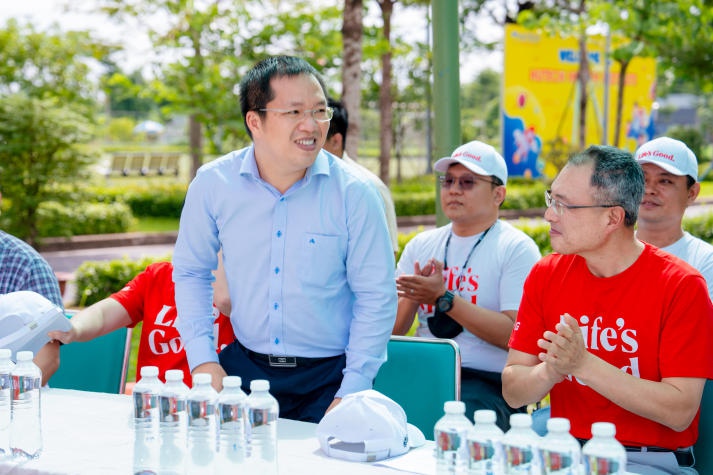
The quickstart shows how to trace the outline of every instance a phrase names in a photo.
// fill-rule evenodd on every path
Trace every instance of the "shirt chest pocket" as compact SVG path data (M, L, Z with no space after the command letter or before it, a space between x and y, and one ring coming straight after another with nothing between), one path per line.
M324 287L340 285L345 275L346 238L338 235L331 235L311 233L304 233L302 236L299 273L300 279L305 285Z

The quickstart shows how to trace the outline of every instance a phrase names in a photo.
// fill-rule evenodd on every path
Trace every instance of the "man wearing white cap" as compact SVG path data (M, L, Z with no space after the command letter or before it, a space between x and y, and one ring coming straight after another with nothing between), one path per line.
M709 294L713 299L713 245L693 236L682 229L682 222L685 211L696 199L700 190L698 179L698 166L696 156L683 142L667 137L659 137L644 144L636 151L635 158L642 167L645 179L645 192L639 211L637 238L656 246L686 261L700 272L707 281Z
M496 411L500 427L507 430L510 413L522 410L509 408L502 397L501 374L507 355L507 343L517 316L524 281L530 269L541 256L538 247L531 238L505 221L499 221L499 209L506 196L507 168L503 158L492 146L474 140L457 148L450 157L441 158L434 165L436 172L442 172L440 196L442 209L451 222L447 225L420 233L407 244L397 266L398 308L394 334L403 334L412 326L416 312L419 317L418 336L452 338L459 344L462 356L461 399L466 403L467 415L471 418L475 409L492 409Z

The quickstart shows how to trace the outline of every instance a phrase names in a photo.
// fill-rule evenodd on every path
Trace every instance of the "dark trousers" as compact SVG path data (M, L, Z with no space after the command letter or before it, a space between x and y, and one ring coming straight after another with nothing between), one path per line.
M510 428L509 420L510 414L526 412L526 407L512 409L505 401L502 394L502 384L501 373L497 372L491 372L466 368L461 368L461 400L466 404L466 415L472 422L475 410L488 409L495 411L497 418L496 424L505 432Z
M346 365L346 356L342 355L330 358L310 359L300 358L296 367L272 367L267 361L246 349L237 340L220 351L219 362L228 375L241 376L243 390L249 394L250 381L257 379L264 379L270 381L270 392L278 401L280 408L280 417L290 419L318 423L332 402L342 382L344 369Z

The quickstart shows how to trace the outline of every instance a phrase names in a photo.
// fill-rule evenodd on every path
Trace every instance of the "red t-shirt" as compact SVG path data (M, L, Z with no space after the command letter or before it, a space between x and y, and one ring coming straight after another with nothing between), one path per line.
M578 321L589 352L630 374L653 381L668 377L713 378L713 359L709 350L713 345L713 309L704 278L684 261L647 244L638 260L622 273L608 278L599 278L592 275L583 258L575 255L550 254L534 266L525 283L523 297L509 345L513 349L535 355L541 351L536 343L546 330L555 331L554 327L564 313L568 313ZM617 439L625 445L666 447L673 449L692 445L698 437L698 415L686 430L679 432L629 412L572 378L555 385L550 392L552 417L568 417L571 422L571 432L575 437L590 438L592 422L611 422L617 425Z
M143 321L137 360L137 376L142 367L151 365L159 367L159 377L163 381L165 371L171 369L181 369L184 373L184 381L190 388L192 380L183 345L175 325L177 314L175 303L174 284L172 280L173 268L171 262L159 262L150 265L123 288L123 289L110 296L127 310L133 322L132 327ZM214 338L217 343L216 352L233 342L235 338L229 317L222 314L214 307L216 318L214 326Z

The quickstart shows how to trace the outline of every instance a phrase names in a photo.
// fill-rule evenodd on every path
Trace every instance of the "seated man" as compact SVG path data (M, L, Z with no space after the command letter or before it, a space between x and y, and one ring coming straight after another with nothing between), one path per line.
M175 327L176 313L174 287L172 279L173 265L169 262L157 262L148 266L121 290L79 312L70 319L73 328L66 332L54 331L49 333L50 337L65 343L76 341L87 341L125 326L132 327L143 321L137 360L137 377L143 366L153 365L159 367L159 377L164 380L165 371L171 369L183 369L185 382L190 388L192 380L182 342ZM229 318L214 307L215 322L213 330L213 337L218 351L235 340ZM223 288L224 273L220 267L216 273L216 301L223 301L219 289Z
M23 290L33 291L41 295L59 307L64 309L58 281L52 269L45 259L33 248L25 242L0 230L0 295ZM45 385L49 379L56 371L59 365L59 343L54 340L44 345L35 356L34 361L42 370L42 384Z
M627 447L628 471L640 474L679 473L679 466L693 465L691 448L698 436L698 411L706 378L713 378L713 359L709 356L713 338L713 309L703 276L684 261L636 239L634 229L644 190L644 174L630 153L612 147L593 146L570 159L548 190L545 218L551 225L550 236L554 252L537 263L526 280L518 317L510 341L510 349L503 375L503 396L513 408L537 402L550 392L552 417L568 417L573 435L581 440L589 439L593 422L605 421L617 424L617 439Z
M472 420L474 410L491 409L496 412L498 425L506 431L509 427L509 416L513 411L502 398L501 374L507 355L507 345L517 314L524 281L530 269L540 257L539 249L531 238L508 223L498 219L500 207L506 195L507 168L503 158L493 147L474 140L456 149L452 155L435 162L435 170L444 173L440 195L442 209L451 221L448 225L420 233L407 244L397 266L398 308L393 334L404 334L410 329L417 311L419 318L418 336L452 338L460 345L462 359L461 382L461 399L466 403L467 415Z

